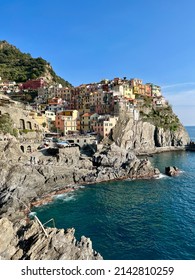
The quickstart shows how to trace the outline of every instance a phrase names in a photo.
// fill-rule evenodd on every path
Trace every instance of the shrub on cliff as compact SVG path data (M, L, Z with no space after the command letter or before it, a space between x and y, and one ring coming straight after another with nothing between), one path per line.
M180 124L180 122L178 118L173 112L171 106L168 106L164 108L157 108L159 109L152 108L149 112L148 114L147 114L142 111L140 113L142 114L140 114L143 120L144 121L149 122L157 127L160 127L164 129L165 130L175 131L179 128Z
M8 133L16 137L18 136L18 132L16 128L13 127L13 122L9 115L10 114L5 113L5 114L0 115L0 133L4 134L8 134Z

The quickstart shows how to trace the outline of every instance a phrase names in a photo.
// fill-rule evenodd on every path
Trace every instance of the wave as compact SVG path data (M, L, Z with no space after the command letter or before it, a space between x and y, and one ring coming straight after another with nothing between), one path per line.
M84 189L86 187L82 185L77 187L80 189Z
M82 185L77 185L79 186L75 186L74 185L73 190L84 189L86 187Z
M37 213L35 212L30 212L29 215L29 217L33 217L37 215Z
M165 179L166 177L166 179L170 177L162 173L161 173L157 176L159 177L154 178L158 180L161 179Z
M55 199L64 199L62 198L66 195L64 194L57 194L59 195L55 195L54 198Z
M70 196L69 194L69 196L65 196L63 199L63 201L67 202L72 200L75 201L76 199L74 195Z
M75 194L71 192L72 193L67 193L56 195L54 198L54 200L68 201L72 200L76 200L75 195Z

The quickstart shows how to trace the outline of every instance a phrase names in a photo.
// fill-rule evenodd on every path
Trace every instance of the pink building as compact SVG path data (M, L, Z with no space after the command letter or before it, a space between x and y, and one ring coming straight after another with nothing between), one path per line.
M108 136L112 128L115 126L118 119L117 117L111 117L108 115L106 116L99 116L96 122L95 120L92 125L93 131L99 134L103 137L104 137Z
M45 82L43 78L38 78L40 79L33 80L29 80L24 83L21 84L21 88L22 90L29 89L35 90L39 88L41 88L45 86Z

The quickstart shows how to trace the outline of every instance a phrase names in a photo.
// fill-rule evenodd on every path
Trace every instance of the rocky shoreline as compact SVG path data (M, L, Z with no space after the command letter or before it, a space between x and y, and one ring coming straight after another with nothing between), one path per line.
M31 164L28 155L21 152L17 140L13 139L6 142L2 142L0 145L1 158L0 156L0 173L1 177L0 190L0 222L3 228L9 228L10 238L4 237L3 232L1 230L0 239L2 244L7 244L6 247L0 244L0 257L3 259L102 259L101 255L95 252L92 248L91 241L83 236L79 243L74 237L74 230L58 230L54 228L45 228L49 236L43 240L43 232L40 232L40 225L35 221L29 221L27 215L32 206L37 206L42 204L51 202L54 196L72 191L78 188L79 185L84 185L106 181L119 180L130 178L134 179L143 178L152 178L159 175L159 171L150 164L149 160L143 159L138 159L132 151L128 151L114 144L103 146L100 150L95 152L92 156L87 156L80 151L78 147L72 147L68 149L59 149L58 157L46 153L39 152L39 164ZM67 238L70 239L70 231L72 240L71 250L66 247L61 255L55 252L53 245L54 240L59 236L58 245L62 246ZM40 243L41 239L41 244L45 244L40 251L36 251L35 247ZM68 254L67 251L75 252L75 254ZM49 243L52 248L48 249Z
M153 167L147 158L138 159L134 152L120 147L114 143L104 145L90 156L86 155L85 151L80 151L78 147L73 147L66 149L59 149L57 158L55 154L46 153L47 151L36 153L37 163L35 164L30 163L29 159L30 155L22 153L16 140L13 139L6 142L0 143L0 173L1 177L0 190L0 224L2 228L8 228L10 233L9 238L5 237L3 231L1 231L0 238L0 244L6 244L6 249L4 245L0 245L0 259L102 259L102 256L93 250L91 240L82 236L80 241L76 241L74 234L74 229L60 230L53 228L45 228L47 238L36 220L29 221L28 216L30 209L35 206L39 206L44 203L50 203L56 195L71 192L77 190L80 185L84 185L102 182L129 179L145 179L154 178L160 175L159 170ZM166 150L173 150L168 148L156 149L154 150L162 152ZM66 248L62 245L66 243ZM42 249L37 249L40 245ZM180 149L176 147L174 150Z
M165 147L156 147L152 149L148 149L147 151L135 151L135 155L138 156L150 156L150 155L162 153L167 152L182 151L186 151L186 146L167 146Z

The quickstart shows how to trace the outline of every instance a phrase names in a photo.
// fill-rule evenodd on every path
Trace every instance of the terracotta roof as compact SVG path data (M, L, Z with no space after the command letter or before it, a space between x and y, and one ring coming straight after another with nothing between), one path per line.
M83 117L88 117L92 115L92 113L86 113L81 116Z

